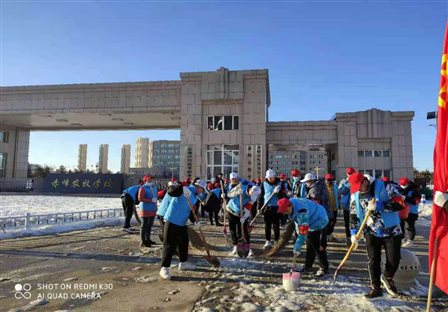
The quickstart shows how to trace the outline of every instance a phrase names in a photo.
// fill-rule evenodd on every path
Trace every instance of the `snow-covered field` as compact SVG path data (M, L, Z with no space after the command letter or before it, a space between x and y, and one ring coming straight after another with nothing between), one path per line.
M6 217L25 216L28 212L32 215L63 213L116 208L122 209L121 200L119 195L115 198L93 197L55 196L43 195L0 195L0 217ZM53 224L35 225L28 229L22 227L16 228L6 228L6 233L0 231L0 239L5 239L29 236L45 235L65 232L77 230L89 229L97 227L112 226L116 226L122 223L123 217L117 217L115 218L99 219L84 221Z
M92 197L62 196L40 195L0 195L0 217L23 216L28 213L33 214L45 214L69 212L91 210L117 208L122 208L120 196L117 194L116 198Z

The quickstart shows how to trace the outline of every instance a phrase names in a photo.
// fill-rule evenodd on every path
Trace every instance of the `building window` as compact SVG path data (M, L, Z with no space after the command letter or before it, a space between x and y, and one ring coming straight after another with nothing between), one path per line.
M384 150L383 153L383 157L390 157L390 151L388 150Z
M5 177L6 175L7 156L7 153L0 153L0 177Z
M207 124L208 130L238 130L239 128L239 117L230 115L228 116L208 116L207 120Z
M381 157L382 155L382 151L374 151L374 157Z
M208 145L207 148L207 166L206 164L207 179L212 179L220 173L224 173L225 177L229 177L230 173L234 172L238 173L239 169L239 145Z
M2 142L4 143L8 143L9 141L9 132L7 131L3 131L1 132L0 133L0 143Z
M369 150L365 151L365 157L373 157L373 151L372 150Z
M364 151L362 150L363 151L358 151L358 157L364 157Z

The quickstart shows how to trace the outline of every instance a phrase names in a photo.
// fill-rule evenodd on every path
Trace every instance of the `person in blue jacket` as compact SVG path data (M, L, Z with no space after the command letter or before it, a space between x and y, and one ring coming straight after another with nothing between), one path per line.
M134 213L137 222L141 223L136 211L135 206L139 204L138 197L138 192L140 188L143 183L141 180L142 183L126 188L122 193L121 197L122 205L124 212L125 219L123 227L123 231L130 232L131 228L130 222Z
M405 203L409 208L409 213L407 219L401 220L401 227L403 234L404 241L402 247L407 248L412 247L416 235L416 231L415 224L418 218L418 205L421 199L421 194L418 189L417 185L412 181L405 177L399 178L399 185L398 190L404 198ZM405 223L409 226L405 229Z
M283 198L278 201L278 213L291 215L291 216L295 223L297 236L293 250L295 258L299 256L303 245L306 241L306 254L305 263L300 271L305 274L312 272L312 267L316 257L318 258L320 267L316 273L316 277L321 277L327 275L329 272L329 265L326 250L320 247L322 233L326 228L329 222L328 215L325 208L321 205L312 200L303 198L293 198L291 199Z
M163 246L160 275L164 279L171 279L170 267L173 254L177 251L179 256L179 270L191 270L195 268L195 266L188 262L188 250L189 240L187 226L186 224L190 214L190 205L187 199L187 195L190 200L193 198L192 192L181 184L177 182L173 182L169 187L168 185L167 193L170 197L168 201L168 205L163 216L165 223L163 237Z
M262 207L269 198L272 197L267 204L264 213L265 231L265 235L266 241L263 247L265 249L272 248L271 237L271 231L273 227L274 233L274 238L275 242L279 240L280 234L280 216L277 212L278 207L277 203L280 198L286 197L286 194L281 190L284 190L284 185L276 175L276 173L272 168L266 171L265 181L261 185L261 194L258 198L258 207ZM271 197L272 193L274 195Z
M351 189L350 219L351 225L351 243L357 248L359 242L356 236L360 225L364 219L367 211L371 211L371 215L368 219L363 233L365 237L367 253L369 260L368 267L371 284L371 289L364 297L372 299L382 296L381 284L383 285L391 296L397 296L397 289L393 280L395 274L399 266L400 261L401 237L402 233L400 225L400 220L398 212L402 207L389 199L384 182L367 175L357 172L352 174L349 178ZM386 258L385 271L381 275L381 250L384 245Z
M355 169L349 166L346 170L346 178L342 179L339 184L338 189L338 194L341 198L340 205L343 211L345 231L346 237L346 244L348 248L351 244L350 219L350 184L348 180L351 174L355 173Z

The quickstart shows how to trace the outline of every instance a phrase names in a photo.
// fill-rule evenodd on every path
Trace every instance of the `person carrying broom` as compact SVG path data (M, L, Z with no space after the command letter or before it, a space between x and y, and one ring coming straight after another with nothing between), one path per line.
M320 249L320 244L322 233L328 224L329 220L326 210L324 207L312 200L301 198L291 198L293 199L283 198L278 201L278 213L290 215L295 224L296 228L297 238L295 242L293 251L295 258L299 256L303 245L306 241L306 257L304 266L299 271L303 274L312 273L312 266L316 257L318 258L320 267L316 273L316 277L321 277L327 275L329 272L329 266L326 249Z
M370 291L364 296L368 299L374 299L383 295L381 288L381 284L384 286L389 294L394 297L399 294L393 280L395 274L399 266L401 251L401 237L402 233L398 211L402 209L402 206L390 200L383 181L357 172L350 175L349 179L351 196L350 208L351 240L356 249L358 242L356 235L358 228L365 217L367 211L371 211L364 229L364 234L366 242L367 255L369 259L368 267L370 279L371 287ZM384 245L386 258L385 271L381 275L381 250Z

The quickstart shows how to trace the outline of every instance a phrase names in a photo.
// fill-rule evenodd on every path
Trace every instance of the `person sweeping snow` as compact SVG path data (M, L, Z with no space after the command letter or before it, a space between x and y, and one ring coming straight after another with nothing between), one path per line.
M246 244L250 246L250 234L248 230L249 218L251 215L251 209L253 204L256 200L261 191L257 186L251 186L248 180L243 180L241 184L237 184L238 180L236 173L231 173L233 188L228 193L229 201L226 208L227 212L233 247L231 254L233 256L237 254L237 248L238 242L242 237ZM249 258L254 256L252 249L249 248L247 256ZM243 206L241 208L241 201ZM244 208L243 212L240 211Z
M286 196L282 191L284 187L283 184L277 176L275 171L271 169L266 171L265 181L261 185L261 194L258 200L258 207L262 207L266 200L267 202L264 213L265 231L265 235L266 241L263 247L265 249L272 248L271 237L271 230L273 227L274 233L274 238L275 242L279 240L280 234L280 216L277 212L278 207L277 203L279 199ZM271 197L272 193L274 195Z
M138 210L138 214L141 220L140 236L141 240L140 247L151 247L152 244L156 244L150 238L151 229L156 215L157 207L157 203L158 195L157 186L152 182L153 178L152 176L145 176L143 180L145 184L139 189L138 194L138 200L140 201Z
M383 182L370 176L356 172L350 175L349 180L351 187L350 222L351 222L351 242L355 245L355 249L359 243L356 234L361 223L363 221L367 211L371 211L371 214L367 221L364 231L367 253L369 260L368 267L371 284L371 290L364 296L369 299L373 299L382 296L381 284L385 287L388 293L392 296L397 296L398 292L393 280L395 274L398 268L400 260L401 238L402 233L400 225L400 220L398 212L402 207L390 201ZM384 245L386 261L384 274L381 274L381 250ZM372 198L376 200L371 201Z
M329 272L329 266L326 249L320 248L322 233L330 222L325 208L314 201L302 198L294 198L290 199L284 198L278 201L278 214L290 214L295 223L297 236L293 250L295 258L300 255L302 246L306 241L306 251L305 264L299 271L304 274L312 272L312 267L316 257L318 258L319 264L320 267L316 273L316 277L321 277L327 275Z
M164 279L171 279L170 267L173 254L178 250L179 260L179 270L189 270L196 269L194 265L187 262L188 258L188 249L189 241L187 225L186 226L190 213L190 207L186 196L193 196L189 190L185 190L183 186L180 183L174 182L168 187L167 194L171 197L166 211L163 217L165 221L163 237L163 246L160 275Z

